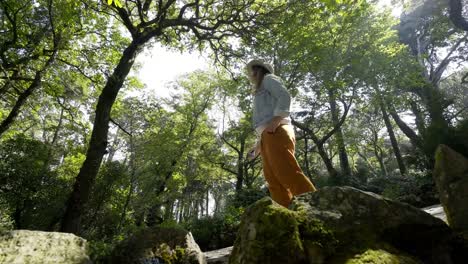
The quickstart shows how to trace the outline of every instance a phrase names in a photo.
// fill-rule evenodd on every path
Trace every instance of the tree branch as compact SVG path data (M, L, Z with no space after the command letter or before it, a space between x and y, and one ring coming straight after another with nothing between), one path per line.
M417 134L402 120L393 108L388 108L389 112L392 117L400 129L410 140L415 147L422 148L421 140Z
M120 124L116 122L111 118L109 120L121 130L125 133L131 137L133 136L130 132L126 131Z
M466 33L463 37L458 40L455 45L452 46L450 50L445 57L437 67L435 71L430 73L430 79L433 84L437 84L439 81L443 73L450 62L453 58L451 56L455 50L459 47L461 43L467 39L468 35L468 33Z
M224 142L230 147L236 151L239 155L241 154L240 150L232 144L226 139L225 138L224 136L220 135L219 136L222 140Z

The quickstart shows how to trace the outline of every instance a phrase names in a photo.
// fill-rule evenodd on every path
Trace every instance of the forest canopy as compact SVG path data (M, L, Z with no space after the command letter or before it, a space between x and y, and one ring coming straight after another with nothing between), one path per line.
M303 171L317 186L349 185L421 207L439 202L431 175L434 164L434 152L439 144L445 144L468 157L468 53L467 2L461 0L439 1L398 1L385 5L383 1L349 0L274 0L181 1L177 0L40 0L30 1L0 0L0 217L0 229L58 230L77 234L89 240L102 255L130 233L148 226L177 226L191 230L202 249L212 249L231 245L242 213L246 206L269 194L263 178L260 157L250 161L246 155L256 140L252 122L252 90L245 73L245 63L252 58L262 58L271 63L293 98L292 120L296 135L296 156ZM164 87L147 87L139 78L136 58L155 45L182 52L199 52L213 65L207 70L200 70L181 75ZM392 15L392 8L403 10L399 16ZM160 96L163 89L170 91L171 96Z

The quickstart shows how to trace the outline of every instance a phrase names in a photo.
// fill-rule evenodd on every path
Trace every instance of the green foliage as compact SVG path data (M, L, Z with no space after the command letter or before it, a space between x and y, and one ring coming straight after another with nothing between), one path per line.
M64 192L68 191L68 186L67 182L59 178L49 167L49 151L48 146L37 140L29 138L23 135L17 136L3 141L0 147L0 180L1 184L0 193L0 200L2 203L2 215L9 215L9 218L13 220L15 228L22 228L45 229L53 222L56 214L60 211L64 197Z
M0 213L0 231L9 230L15 229L14 228L14 223L9 213L3 209L4 207L2 206Z
M158 248L156 248L154 252L155 256L163 260L165 262L163 263L172 264L184 264L188 263L189 259L189 257L185 249L178 246L172 249L169 245L168 245L164 243L160 244Z
M375 193L381 194L385 197L395 200L411 204L417 207L423 207L432 205L438 203L438 198L436 194L435 186L432 179L432 175L422 174L411 174L406 177L397 176L385 177L377 177L370 180L367 184L367 186L362 186L362 189L366 190L367 189Z
M111 254L114 245L112 243L101 241L96 241L93 240L89 241L89 255L92 261L96 263L101 263L102 259L103 259Z
M235 240L240 223L241 217L244 212L244 208L238 208L231 206L225 209L224 211L214 215L205 217L199 219L195 219L186 224L187 229L193 234L195 240L202 250L203 251L208 251L226 247L232 246Z
M266 189L262 189L244 188L228 199L228 205L233 207L236 208L245 208L249 206L255 202L268 195Z
M111 242L118 237L120 230L116 229L122 224L126 224L126 219L121 219L122 208L128 193L127 183L129 179L128 170L125 165L116 161L103 164L98 176L91 195L91 201L89 202L85 217L85 226L83 234L90 239L98 241L104 241Z

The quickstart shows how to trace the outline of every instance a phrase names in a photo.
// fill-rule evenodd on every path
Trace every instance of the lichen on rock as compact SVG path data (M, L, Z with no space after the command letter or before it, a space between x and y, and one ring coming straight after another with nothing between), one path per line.
M12 230L10 231L2 231L0 234L0 263L17 264L55 264L59 263L74 264L91 264L88 254L87 241L73 234L54 232L50 232L23 230Z

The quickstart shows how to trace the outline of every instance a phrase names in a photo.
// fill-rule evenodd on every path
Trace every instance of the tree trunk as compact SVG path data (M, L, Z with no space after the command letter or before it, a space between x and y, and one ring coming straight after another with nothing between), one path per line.
M317 148L318 152L322 159L325 164L328 173L331 178L335 178L339 175L338 174L336 170L333 165L332 161L329 157L325 149L323 144L317 144Z
M21 221L22 223L22 214L24 210L24 201L20 201L22 202L17 202L14 213L13 212L13 217L15 229L22 229L23 227Z
M308 152L309 152L308 145L308 138L306 137L304 137L304 144L305 142L304 150L305 148L304 154L305 170L308 177L311 178L310 167L309 163L309 159Z
M421 112L421 110L415 101L411 101L410 103L411 109L415 117L415 122L417 130L419 133L419 135L423 135L426 129L426 122L424 119L425 114Z
M449 3L450 10L449 12L449 16L453 24L457 27L465 31L468 31L468 22L464 17L462 13L463 9L462 0L450 0Z
M72 192L67 202L66 210L62 219L60 231L79 234L80 230L80 219L84 208L89 199L89 195L99 169L102 160L106 150L107 143L107 139L111 109L120 89L134 62L136 56L139 52L143 43L134 40L124 51L120 60L112 75L109 77L105 86L101 93L96 107L94 125L86 157L74 184Z
M386 176L388 175L388 172L383 159L383 152L379 145L378 140L379 138L378 133L379 132L374 129L372 129L373 140L372 141L373 148L374 154L378 161L382 172L383 172L385 177Z
M424 146L426 155L432 159L436 149L439 144L449 144L452 142L447 142L449 134L449 124L444 115L444 111L446 107L447 102L441 92L434 86L427 90L427 109L429 113L430 123L425 132L423 136L424 142Z
M237 171L236 179L237 178L235 190L238 197L241 191L243 186L244 176L244 155L245 143L245 139L243 138L240 143L240 149L238 154Z
M403 177L406 173L406 168L403 161L399 147L394 131L387 112L384 103L380 97L380 102L379 102L383 117L391 143L394 154L397 161L400 172Z
M415 133L413 129L406 124L399 116L394 109L390 108L389 112L392 117L397 125L400 129L408 138L414 147L419 149L422 150L423 148L422 141L420 137Z
M38 89L41 85L42 72L40 71L38 72L37 72L33 81L26 90L21 93L18 98L15 104L6 118L1 122L0 127L0 136L9 128L17 117L20 111L21 107L25 104L27 99L32 95L34 91Z
M32 95L34 91L41 87L42 83L42 75L56 59L58 51L58 41L54 38L54 49L51 55L41 70L36 71L35 76L32 82L28 88L20 94L15 104L10 112L6 118L2 122L0 125L0 136L9 128L19 114L21 108L25 103L28 97Z
M209 216L209 191L207 188L206 195L206 207L205 205L206 211L206 216Z
M347 153L344 141L343 133L342 132L341 127L339 127L334 135L337 142L340 163L340 167L342 171L342 173L346 176L351 176L352 172L350 167ZM337 126L339 122L339 115L338 111L336 104L334 92L330 89L328 89L328 90L330 109L334 126Z
M130 137L130 181L128 189L128 193L125 202L120 218L119 224L117 230L120 230L121 226L122 226L125 219L126 214L128 206L129 206L135 185L136 181L136 177L135 158L135 154L133 138L133 134L131 134Z

